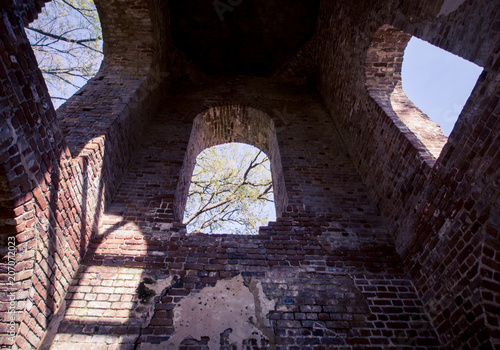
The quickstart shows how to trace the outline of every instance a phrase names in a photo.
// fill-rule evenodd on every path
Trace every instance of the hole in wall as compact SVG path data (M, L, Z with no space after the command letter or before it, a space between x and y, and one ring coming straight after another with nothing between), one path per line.
M414 50L407 50L408 42L412 39L412 35L386 24L378 29L374 34L372 42L367 52L365 64L365 85L370 95L384 111L387 116L405 137L418 153L422 160L430 166L434 165L448 139L447 137L462 109L463 104L459 107L458 102L452 102L452 106L446 105L443 99L437 98L437 104L440 108L437 119L433 112L420 103L420 99L409 98L406 92L410 90L405 81L405 90L403 89L402 72L403 61L411 61L405 53ZM430 94L431 87L436 86L443 69L437 68L451 64L439 57L438 62L433 68L431 76L419 91ZM428 60L429 54L426 50L417 49L413 59L420 63ZM446 119L451 121L445 129L446 137L438 124L444 124L441 119ZM441 91L451 95L455 95L449 87L445 88L440 87ZM423 75L423 68L415 68L416 75ZM470 90L465 90L465 102L470 94ZM455 87L459 86L464 90L458 83L452 83ZM476 76L472 84L475 86ZM387 128L383 134L387 136ZM456 118L451 118L454 113ZM442 80L450 80L443 77Z
M409 99L433 121L440 126L444 135L448 137L451 132L483 69L475 64L451 53L428 43L413 36L408 43L404 53L402 69L402 79L403 89Z
M95 76L103 59L102 48L102 32L99 17L93 0L74 0L70 2L61 0L53 0L46 4L36 20L26 27L26 33L38 62L39 67L42 72L55 108L57 108L80 89L90 79Z
M203 151L211 147L228 143L241 143L254 146L269 156L273 187L274 205L277 216L281 216L288 204L288 199L276 132L272 118L266 113L254 108L235 105L226 105L208 108L197 115L194 120L189 141L180 174L175 195L174 208L174 218L180 222L184 222L186 205L192 176L195 166L197 156Z
M260 226L276 219L276 211L274 203L273 185L271 173L271 164L266 154L257 148L246 144L233 142L215 146L206 149L197 156L189 190L184 216L183 223L187 225L188 232L195 233L216 233L256 235Z

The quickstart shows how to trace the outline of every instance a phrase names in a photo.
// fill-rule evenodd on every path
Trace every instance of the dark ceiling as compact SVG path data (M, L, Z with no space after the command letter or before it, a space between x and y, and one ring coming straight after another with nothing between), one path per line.
M313 36L316 26L319 4L318 0L170 0L172 35L175 44L200 70L209 75L234 75L267 76L284 63L304 44Z

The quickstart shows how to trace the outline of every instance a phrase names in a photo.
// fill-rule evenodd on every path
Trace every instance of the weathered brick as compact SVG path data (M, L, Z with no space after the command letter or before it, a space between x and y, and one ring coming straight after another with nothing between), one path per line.
M265 295L277 303L269 317L278 349L380 346L411 341L409 348L490 348L498 342L498 275L499 206L496 199L500 154L498 136L498 26L494 26L495 2L476 0L444 6L428 0L418 3L389 1L376 8L356 6L347 2L321 2L315 35L304 42L295 56L287 52L288 61L272 63L279 68L272 77L217 77L201 75L167 39L179 21L169 14L180 6L130 0L98 2L106 40L106 60L98 76L56 112L45 104L49 97L22 28L36 16L44 1L30 0L2 7L0 63L0 102L6 117L0 121L0 205L10 209L1 212L0 233L17 235L18 308L24 321L15 340L19 348L37 347L65 292L68 308L59 332L69 332L71 339L58 334L53 348L102 346L98 342L132 348L143 342L162 342L175 332L173 310L186 298L240 274L249 288L261 281ZM188 236L179 220L185 198L181 193L191 175L183 163L208 146L229 141L247 142L262 148L274 162L275 192L278 219L262 228L258 236ZM414 34L486 68L449 140L406 98L398 84L406 41ZM158 280L175 276L177 287L165 286L160 299L141 302L137 287L150 272ZM234 7L235 28L244 28L251 3ZM192 5L186 23L201 24L208 15ZM218 50L204 43L204 56L208 62ZM143 328L152 306L157 310L148 327ZM234 40L248 47L262 40ZM272 52L277 47L270 39L264 47ZM298 21L277 21L296 29ZM290 6L282 6L282 18L289 16ZM301 23L315 18L301 14ZM152 35L161 27L164 36ZM187 347L202 347L193 340ZM67 287L77 271L81 274ZM100 338L92 332L111 335ZM29 297L31 307L23 307Z

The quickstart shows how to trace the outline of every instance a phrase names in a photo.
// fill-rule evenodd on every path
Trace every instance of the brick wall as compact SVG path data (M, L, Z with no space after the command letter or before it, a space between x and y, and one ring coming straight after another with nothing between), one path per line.
M105 58L98 75L55 113L23 29L40 9L41 1L10 2L0 1L1 18L0 165L1 243L16 236L16 347L35 348L42 343L61 349L98 342L106 347L164 346L169 332L183 348L200 348L215 340L182 338L184 306L198 295L216 296L211 292L226 285L238 295L253 296L254 324L242 319L245 329L206 330L221 337L221 348L229 347L236 331L255 330L259 338L247 336L239 342L251 348L430 348L492 348L499 345L498 294L499 171L498 108L498 12L493 1L469 0L448 15L441 15L441 4L429 1L323 2L316 37L276 73L273 78L206 78L170 43L168 7L164 2L132 0L98 1L105 43ZM195 117L222 105L257 111L272 136L267 148L281 157L282 180L287 201L278 220L262 228L258 236L187 236L175 213L179 179L190 177L183 169ZM401 117L383 101L398 78L398 58L392 67L380 65L380 45L387 43L387 26L415 35L482 65L485 70L441 154L426 151L423 140L413 137L414 131L400 123ZM7 340L9 300L3 283L0 334ZM237 130L230 127L216 141L230 140ZM8 256L3 260L1 281L8 281ZM258 144L260 130L246 141ZM392 55L400 54L404 40L400 40ZM388 75L394 70L391 82L378 79Z
M402 88L401 74L404 51L412 35L401 31L389 25L382 25L375 33L371 41L371 45L366 54L365 72L366 76L366 88L370 95L384 111L417 151L422 158L431 166L439 155L447 139L436 124L419 110L407 97Z
M19 348L38 347L50 322L64 298L81 259L86 252L91 235L96 232L106 199L113 191L140 137L142 124L148 119L144 117L154 106L150 99L168 75L160 72L158 68L151 69L151 49L143 46L152 28L136 15L137 25L132 25L122 17L127 29L135 32L141 44L127 50L128 57L108 45L105 49L106 57L99 74L55 113L34 57L22 27L33 20L41 9L41 1L2 7L2 84L2 174L2 243L8 235L15 235L17 248L15 293L16 317L15 337L7 338L9 302L5 283L2 286L2 346L11 347L13 338ZM111 20L103 24L104 36L116 35L118 23ZM123 39L130 43L130 36L107 40L108 44ZM100 7L100 15L105 15L110 9ZM9 272L2 268L2 278ZM131 54L135 62L130 62ZM148 17L142 10L141 15Z
M398 8L388 2L381 3L376 12L369 10L355 14L359 22L347 24L341 18L353 15L354 7L346 4L324 4L322 24L318 30L324 43L320 56L319 88L348 145L353 158L371 191L372 198L380 209L395 240L398 249L438 332L443 345L451 349L465 343L469 348L488 347L498 343L498 319L487 310L497 309L491 289L499 286L492 272L494 256L492 247L498 240L498 192L496 181L499 169L497 146L498 136L498 89L498 54L494 48L498 46L499 33L493 21L498 12L490 2L469 1L447 16L438 16L442 5L432 2L409 2ZM401 118L394 117L387 103L381 102L380 97L388 97L386 92L374 97L370 81L362 75L369 68L371 50L380 44L377 30L387 23L405 32L421 38L483 66L485 70L440 155L435 161L424 154L411 129L401 133ZM488 261L488 267L479 267L482 260ZM420 113L410 114L410 118L418 118ZM489 299L480 298L485 292ZM488 256L483 252L487 245Z
M54 125L55 114L33 54L23 32L22 26L26 17L32 20L35 7L26 5L20 8L12 4L11 11L2 8L2 41L2 101L4 108L2 114L2 165L7 192L11 197L5 209L15 214L15 220L8 226L16 228L7 235L15 235L17 252L15 261L16 282L14 286L2 284L2 338L6 340L8 318L9 303L7 287L14 287L16 332L24 333L19 339L20 346L30 341L36 344L42 336L49 319L64 295L71 278L65 272L77 267L77 263L69 245L75 243L68 233L79 216L67 187L73 187L76 179L67 174L72 171L60 130ZM52 259L45 259L50 250ZM12 342L6 341L4 346L10 346ZM55 271L59 271L57 284ZM56 215L58 206L61 211Z
M66 298L67 306L53 341L54 348L64 348L102 341L125 348L139 346L162 348L175 341L182 348L198 348L220 338L222 344L250 344L257 349L285 349L307 347L330 348L397 346L437 348L438 342L410 280L403 272L403 267L380 216L368 197L368 193L348 155L342 141L316 93L307 88L285 87L264 78L207 78L202 85L179 83L171 90L165 108L153 118L146 130L145 137L105 215L99 234L95 237ZM273 116L276 122L276 138L279 145L289 204L278 220L261 229L259 236L215 235L187 235L174 214L173 207L184 160L189 152L189 142L205 145L201 140L218 140L207 126L193 133L192 126L202 122L201 116L248 121L248 111L258 117ZM231 306L236 312L248 297L259 301L248 305L256 322L248 324L248 317L233 319L224 313ZM246 129L235 123L217 123L225 129L220 138L230 140ZM195 316L189 317L190 301L205 298L216 306L199 306ZM188 328L197 332L186 331L185 322L202 320ZM228 326L223 329L211 329L227 319ZM249 295L239 303L234 301L244 291ZM245 330L253 330L256 334L243 336ZM252 135L247 141L263 139ZM268 304L266 311L258 306ZM251 132L238 137L250 137Z

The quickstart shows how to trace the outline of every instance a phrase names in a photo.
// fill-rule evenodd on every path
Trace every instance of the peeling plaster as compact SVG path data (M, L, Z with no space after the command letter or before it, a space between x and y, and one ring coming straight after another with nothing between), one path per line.
M164 290L170 287L171 287L172 282L173 278L172 276L167 277L169 278L162 279L158 279L155 284L151 285L150 284L150 289L154 291L158 297Z
M265 296L260 282L250 281L249 286L245 285L242 276L240 275L229 280L218 281L215 286L202 289L199 293L189 295L175 306L173 320L175 332L167 342L159 344L142 343L140 347L141 350L177 349L184 339L190 339L201 340L202 337L209 337L208 349L220 349L220 337L226 330L231 329L228 339L229 343L239 349L243 349L243 340L255 339L259 342L265 341L273 343L274 339L267 316L271 310L275 310L275 301L270 300Z
M455 11L467 0L444 0L443 4L437 16L438 17L442 16L442 15L446 16Z
M161 279L157 280L155 284L151 285L152 284L148 284L148 288L155 292L155 296L149 305L148 314L145 324L143 328L148 327L150 323L153 316L155 312L155 308L156 302L154 301L155 297L159 296L163 293L164 290L171 287L173 278L172 276L167 277L169 278Z

